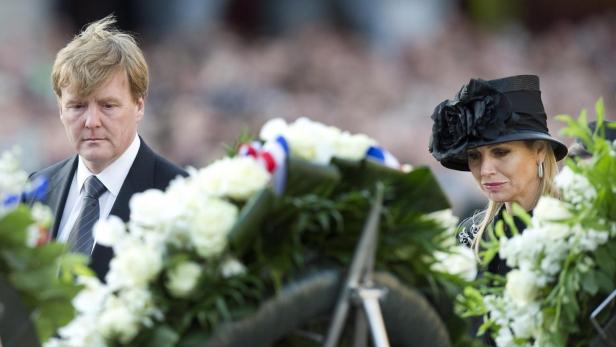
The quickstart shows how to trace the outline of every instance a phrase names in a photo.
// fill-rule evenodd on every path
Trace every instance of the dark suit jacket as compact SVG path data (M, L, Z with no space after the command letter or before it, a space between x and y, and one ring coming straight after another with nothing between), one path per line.
M187 172L178 167L155 153L141 140L139 151L128 173L111 210L109 214L120 217L123 221L127 222L130 216L129 201L133 194L154 188L164 190L173 179L179 175L187 176ZM40 176L46 177L49 183L49 188L42 202L50 207L55 218L51 230L52 238L56 238L59 232L59 227L72 180L77 168L78 157L74 156L35 173L29 178L33 180ZM90 266L102 282L109 269L109 263L114 254L111 248L103 246L97 244L94 248L90 261ZM27 201L29 205L35 201Z

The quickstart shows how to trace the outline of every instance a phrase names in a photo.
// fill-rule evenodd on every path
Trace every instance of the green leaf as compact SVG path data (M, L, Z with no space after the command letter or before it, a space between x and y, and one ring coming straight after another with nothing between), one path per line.
M179 334L175 331L168 325L162 325L160 326L156 326L153 330L148 342L145 346L154 347L175 347L180 338Z
M210 335L201 331L196 332L191 332L184 337L178 342L177 347L200 347L204 346L206 342Z
M596 120L598 124L602 124L605 112L603 98L599 98L596 102L595 104L595 108Z
M510 231L511 231L512 235L519 235L519 232L517 227L515 223L511 214L506 211L504 211L502 215L504 220L508 226Z
M290 158L287 162L287 180L284 194L294 196L310 193L316 193L328 196L341 179L341 175L339 171L335 166L329 165L320 165L308 161L295 158Z
M33 319L37 328L38 335L41 341L45 341L51 337L52 337L59 328L69 323L73 318L75 314L75 310L70 303L70 300L47 300L49 301L40 302L32 313Z
M613 290L614 288L614 283L613 279L608 276L605 272L601 271L597 271L595 272L597 283L602 292L609 292Z
M613 254L615 253L610 253L609 247L602 246L597 248L593 255L596 259L596 263L606 274L610 278L614 278L616 271L616 260Z
M16 208L0 218L0 249L20 247L26 247L26 242L27 236L26 229L34 222L28 208L24 205L18 205Z
M526 225L530 225L531 223L531 219L532 219L529 213L517 203L513 203L512 206L513 214L520 218L524 223Z
M594 295L598 292L599 288L595 274L595 271L589 270L591 271L586 272L582 278L582 289L591 295Z
M231 247L238 255L242 255L253 241L257 237L263 222L266 216L274 202L275 196L274 192L266 187L249 199L240 212L237 220L230 232L228 238Z

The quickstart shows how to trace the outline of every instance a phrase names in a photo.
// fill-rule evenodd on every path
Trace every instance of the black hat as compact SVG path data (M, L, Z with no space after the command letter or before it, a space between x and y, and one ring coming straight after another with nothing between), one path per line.
M538 75L519 75L493 80L471 79L469 83L463 86L454 99L444 101L436 107L431 117L434 121L429 149L433 156L447 168L469 172L467 157L467 149L475 148L480 146L518 140L546 140L552 145L557 160L563 159L567 153L567 147L552 137L548 132L546 115L541 99Z
M568 153L569 157L573 157L588 158L592 156L592 154L588 152L586 147L582 141L577 137L575 141L569 148ZM605 139L611 142L616 140L616 128L611 127L608 125L616 125L616 122L612 121L604 121L603 126L605 137ZM597 123L596 121L592 121L588 123L588 127L593 134L596 131Z

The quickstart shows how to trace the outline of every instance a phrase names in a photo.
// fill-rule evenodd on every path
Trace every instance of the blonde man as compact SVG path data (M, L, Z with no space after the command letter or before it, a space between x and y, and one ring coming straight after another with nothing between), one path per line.
M111 15L90 25L57 53L52 72L53 89L57 97L60 119L65 129L70 145L75 149L76 155L33 174L32 179L43 176L49 180L49 189L43 201L53 209L55 222L51 230L51 237L67 243L70 249L91 256L90 265L103 281L113 254L112 249L97 244L91 232L92 225L99 219L114 215L126 221L129 217L129 200L133 194L150 189L164 189L172 179L179 175L185 176L186 172L153 152L137 134L138 123L143 119L148 85L148 68L142 52L131 35L115 29L115 19Z

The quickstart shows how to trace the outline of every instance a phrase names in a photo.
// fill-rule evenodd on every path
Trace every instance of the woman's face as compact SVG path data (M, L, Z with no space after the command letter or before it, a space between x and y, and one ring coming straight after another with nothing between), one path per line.
M508 207L515 201L528 211L533 209L539 194L540 180L538 173L537 164L543 162L545 155L544 145L536 140L531 147L523 141L513 141L503 143L483 146L467 150L469 167L475 179L490 200L497 202L507 203Z

